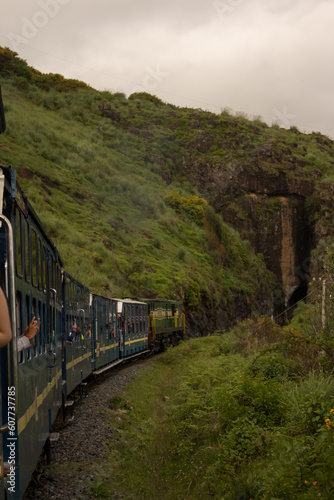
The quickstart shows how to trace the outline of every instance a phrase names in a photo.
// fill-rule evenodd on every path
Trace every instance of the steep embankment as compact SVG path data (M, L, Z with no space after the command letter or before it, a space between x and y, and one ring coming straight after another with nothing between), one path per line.
M321 257L325 257L331 241L332 194L333 142L320 134L304 135L294 128L288 131L224 113L220 115L169 105L148 94L135 94L127 98L121 93L97 92L81 82L69 81L58 75L42 75L6 49L0 49L0 67L8 127L0 142L0 157L3 163L13 165L25 190L58 247L68 270L95 291L112 296L125 295L167 296L183 300L190 325L202 333L229 326L237 320L253 314L278 312L306 294L312 250L321 247ZM311 269L317 272L323 264L311 259ZM238 231L251 243L241 241Z
M283 295L275 293L274 300L277 312L296 303L307 294L310 273L319 274L323 267L323 260L326 256L326 248L331 245L333 234L329 222L333 215L332 174L334 163L333 141L317 133L308 135L302 134L294 127L287 131L275 127L269 128L260 123L248 123L243 119L226 116L215 120L215 129L225 127L217 148L213 150L211 134L197 130L196 138L184 143L195 146L196 152L187 152L183 160L187 177L223 218L250 241L254 250L263 254L268 267L277 277L282 285Z

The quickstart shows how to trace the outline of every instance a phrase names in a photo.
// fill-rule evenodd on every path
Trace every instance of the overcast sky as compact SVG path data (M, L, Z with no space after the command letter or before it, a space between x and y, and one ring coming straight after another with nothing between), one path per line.
M268 123L276 122L283 126L297 125L303 132L320 131L334 139L334 57L334 0L1 0L0 45L13 49L32 66L43 72L60 73L66 77L80 79L97 89L124 92L128 95L136 91L146 91L176 105L200 108L218 113L225 108L255 116L260 115Z

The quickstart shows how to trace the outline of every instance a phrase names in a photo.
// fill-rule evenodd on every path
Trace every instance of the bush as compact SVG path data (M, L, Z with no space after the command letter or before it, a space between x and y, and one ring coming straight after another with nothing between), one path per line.
M327 376L310 372L305 379L287 392L284 404L289 408L289 426L295 433L307 433L314 434L323 426L329 407L334 408L334 381L332 376Z
M204 199L199 197L195 195L184 197L175 192L167 192L164 198L166 204L172 207L177 213L181 214L200 225L204 224L203 223L205 207L206 207L207 203Z
M185 307L189 309L196 309L199 304L200 298L200 287L197 281L191 281L186 288L185 292L184 303Z

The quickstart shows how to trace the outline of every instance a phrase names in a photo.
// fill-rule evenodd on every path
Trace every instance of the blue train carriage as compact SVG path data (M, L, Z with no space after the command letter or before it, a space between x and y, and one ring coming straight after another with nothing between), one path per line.
M120 352L122 358L130 358L141 354L150 352L148 334L148 307L146 303L141 301L130 299L118 299L118 317L120 332Z
M117 301L114 299L110 299L94 294L92 296L92 338L93 360L93 374L97 375L118 364L121 362L120 351L120 331L118 327L117 314Z
M62 305L61 282L61 269L63 265L55 246L44 230L38 217L16 181L16 172L10 168L2 167L0 177L1 191L0 265L4 288L10 305L13 338L8 347L1 349L1 390L3 431L11 414L5 403L10 402L11 411L15 405L16 419L16 426L10 425L8 430L2 433L4 472L5 477L3 483L7 490L7 498L21 498L29 482L61 403L61 357L62 351L61 324ZM16 339L23 333L33 316L40 317L41 325L40 330L32 341L30 347L18 353ZM7 387L11 388L7 395ZM15 392L15 400L11 399Z
M0 496L0 500L5 498L4 478L3 457L3 444L2 433L7 430L8 418L8 409L7 400L4 401L6 393L6 387L11 386L14 380L8 380L7 370L2 369L8 366L7 353L7 349L0 349L0 361L1 365L0 376L0 399L1 403L0 422ZM4 132L6 128L5 118L1 92L1 85L0 88L0 134ZM2 215L2 205L3 187L1 187L0 194L0 211ZM0 182L2 183L4 177L1 173ZM0 229L3 222L0 219ZM7 396L11 397L11 394Z
M150 335L150 341L151 349L155 352L165 351L168 346L177 345L182 338L184 338L186 326L185 323L185 315L181 310L180 302L163 299L139 299L147 304L148 308Z
M89 289L73 277L68 272L63 272L63 313L62 317L63 347L63 397L65 401L70 393L90 375L92 370L92 357L91 346L92 326L91 295Z

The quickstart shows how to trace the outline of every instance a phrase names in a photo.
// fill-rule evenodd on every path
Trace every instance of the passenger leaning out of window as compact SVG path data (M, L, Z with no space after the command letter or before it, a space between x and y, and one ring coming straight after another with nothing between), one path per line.
M9 343L12 338L12 333L9 313L7 301L6 297L2 289L0 287L0 347L4 347ZM36 320L34 316L25 330L24 334L20 336L17 340L17 349L19 352L26 348L30 347L30 340L35 336L38 331L40 327L40 319Z

